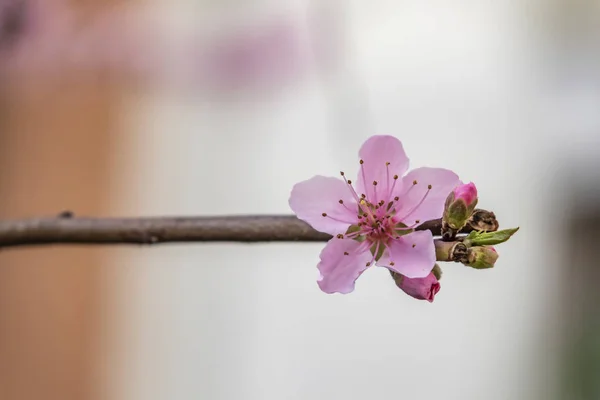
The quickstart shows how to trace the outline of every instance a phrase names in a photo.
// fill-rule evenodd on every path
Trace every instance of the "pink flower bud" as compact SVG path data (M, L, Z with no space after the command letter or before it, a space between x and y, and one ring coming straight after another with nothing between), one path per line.
M450 228L457 231L464 227L472 214L478 201L476 186L472 182L467 184L462 184L456 187L449 195L446 200L443 218L444 223Z
M471 182L471 183L459 185L454 190L455 201L460 199L464 201L468 207L477 201L477 190L475 184Z
M440 291L441 286L433 271L429 275L423 278L409 278L400 274L392 273L394 279L397 286L407 294L414 298L421 300L426 300L430 302L433 302L435 295Z

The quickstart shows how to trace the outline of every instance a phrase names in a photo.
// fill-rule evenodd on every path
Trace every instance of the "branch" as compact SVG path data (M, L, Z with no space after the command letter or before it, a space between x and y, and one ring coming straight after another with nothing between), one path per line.
M316 231L306 223L293 216L281 215L249 216L164 217L126 218L93 218L75 217L69 212L65 212L53 218L42 218L7 221L0 221L0 248L4 247L51 244L152 244L174 242L244 242L248 243L265 242L323 242L331 239L330 235ZM436 236L441 235L441 219L424 222L415 230L429 230ZM469 225L462 232L470 232L474 228Z

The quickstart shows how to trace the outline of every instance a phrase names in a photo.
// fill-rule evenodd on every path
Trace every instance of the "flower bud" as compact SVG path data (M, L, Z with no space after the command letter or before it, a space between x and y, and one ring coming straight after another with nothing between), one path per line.
M476 186L472 182L468 184L462 184L456 187L449 195L446 200L443 221L446 226L455 231L458 231L465 226L476 206L478 201Z
M495 263L499 256L494 247L488 246L480 246L478 247L473 247L469 249L469 253L467 258L467 262L464 263L464 265L477 269L484 269L493 268Z
M441 287L440 284L433 271L427 276L423 278L408 278L400 274L390 271L391 274L394 279L396 286L412 297L421 300L426 300L430 302L433 302L435 296L439 291Z

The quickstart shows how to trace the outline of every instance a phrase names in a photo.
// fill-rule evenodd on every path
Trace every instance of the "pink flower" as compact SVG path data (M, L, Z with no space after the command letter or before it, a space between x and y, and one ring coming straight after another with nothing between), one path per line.
M435 296L440 290L441 286L433 272L423 278L409 278L399 275L393 275L397 286L407 294L419 300L426 300L430 302L433 302Z
M359 152L360 160L360 170L357 181L353 183L341 172L343 180L331 177L316 176L295 185L292 191L289 204L298 217L308 223L316 230L334 235L321 252L318 267L321 275L318 281L319 287L326 293L351 293L354 289L356 280L367 268L376 264L411 278L427 277L434 266L436 258L432 234L428 231L413 231L419 222L442 217L446 197L460 182L457 175L450 170L423 167L413 170L403 177L408 169L409 161L399 140L391 136L373 136L364 143Z

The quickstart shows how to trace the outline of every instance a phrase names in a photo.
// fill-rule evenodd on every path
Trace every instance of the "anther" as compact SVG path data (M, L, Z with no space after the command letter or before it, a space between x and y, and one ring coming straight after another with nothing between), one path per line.
M347 184L352 184L352 181L350 180L346 181L349 183Z
M327 213L322 213L323 218L324 217L327 217Z
M361 198L365 199L366 197L367 196L363 193L362 195L361 193Z
M339 204L343 204L343 200L340 199L339 202Z
M394 175L393 178L395 180L399 179L398 178L398 175Z
M416 246L416 244L412 244L412 248L415 248Z
M413 182L413 185L417 185L418 183L417 179L416 181L415 179Z
M386 162L386 166L389 166L390 164L390 162Z
M343 171L340 171L341 176L344 176L345 175Z
M338 234L337 237L339 239L343 239L344 235L343 237L343 234Z
M398 201L399 199L399 197L397 196L393 198L395 199L393 200Z
M420 223L420 220L416 220L415 223L418 224Z
M430 185L432 184L428 185L428 188L429 190L432 189L432 185Z
M348 252L344 252L344 256L345 254L346 256L350 254Z
M361 164L365 163L364 162L362 159L358 162Z
M373 181L373 185L376 186L378 184L377 181Z
M366 265L368 268L371 264L371 262L367 262Z
M389 264L390 266L394 266L396 264L394 262L390 262Z

